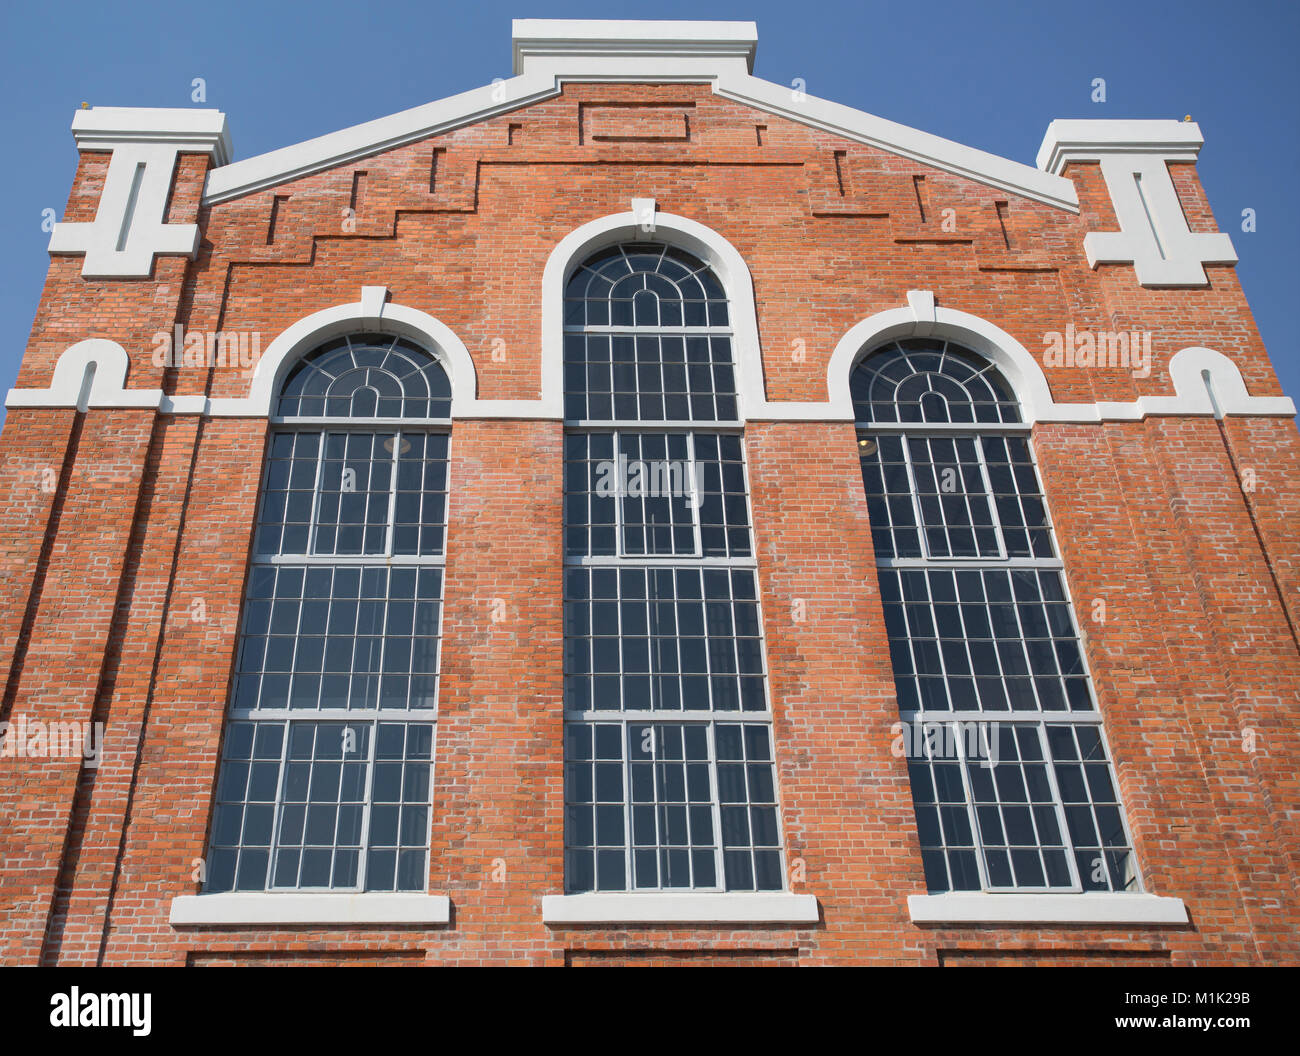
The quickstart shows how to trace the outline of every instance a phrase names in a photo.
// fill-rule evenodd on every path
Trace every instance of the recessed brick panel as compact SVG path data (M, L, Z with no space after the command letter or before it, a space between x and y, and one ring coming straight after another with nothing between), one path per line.
M585 139L592 141L630 141L685 140L689 138L688 114L687 110L653 106L601 106L597 104L582 108L585 120Z

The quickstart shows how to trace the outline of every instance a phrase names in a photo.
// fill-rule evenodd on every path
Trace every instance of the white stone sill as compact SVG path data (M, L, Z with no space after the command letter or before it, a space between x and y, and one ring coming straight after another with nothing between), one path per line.
M1083 924L1186 924L1189 918L1182 899L1142 893L1032 894L955 892L936 895L915 895L907 897L911 921L920 924Z
M783 892L761 893L592 893L542 897L542 916L547 925L586 924L685 924L704 925L749 924L805 925L819 923L819 904L814 896Z
M413 924L444 925L450 921L450 901L447 895L414 893L316 893L240 892L178 896L171 902L170 923L175 926L232 925L409 925Z

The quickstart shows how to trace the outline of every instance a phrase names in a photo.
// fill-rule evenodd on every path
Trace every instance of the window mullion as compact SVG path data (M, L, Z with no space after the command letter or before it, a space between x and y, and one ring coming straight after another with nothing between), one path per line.
M652 731L651 744L651 766L653 803L652 807L655 823L655 845L654 849L656 873L655 890L665 890L665 872L666 858L664 854L664 848L667 835L663 802L664 790L661 766L661 739L659 724L648 724L648 728Z
M621 770L623 785L625 883L625 890L632 891L637 889L634 869L633 796L632 763L630 746L631 726L624 715L619 715ZM593 863L595 870L594 882L599 888L599 831L592 836L596 850ZM593 824L598 825L598 804L594 809ZM593 760L595 757L596 730L593 726ZM593 788L593 798L598 795Z
M328 430L322 429L318 432L319 440L314 479L310 520L308 526L308 536L305 549L307 555L317 556L316 544L320 517L320 504L323 498L322 489L326 448L328 440ZM296 454L297 444L297 437L308 434L295 432L294 450ZM334 549L337 549L337 534Z
M1037 724L1034 728L1038 737L1048 781L1051 788L1062 844L1066 849L1067 863L1074 891L1083 891L1081 878L1078 872L1073 840L1069 832L1064 811L1064 800L1056 777L1054 761L1046 733L1046 721ZM1071 729L1071 737L1075 739L1077 746L1077 739ZM1094 824L1096 824L1095 815L1090 806L1090 813L1094 815ZM1104 857L1104 845L1100 850Z
M626 498L627 482L622 461L621 444L622 433L617 430L612 432L615 489L614 504L614 521L616 544L616 557L621 559L627 556L624 535L624 515L623 504Z
M1060 553L1055 536L1054 520L1049 509L1046 496L1042 487L1042 479L1040 474L1034 445L1031 436L1025 436L1025 447L1030 466L1033 472L1036 488L1035 497L1042 507L1045 525L1054 555ZM1025 515L1023 498L1017 485L1016 497L1020 507L1022 519L1028 524L1028 519ZM1011 474L1014 483L1015 477L1013 469ZM1010 449L1008 445L1008 454Z
M1020 601L1017 596L1015 574L1013 570L1008 570L1007 574L1011 600L1010 603L1016 619L1018 637L1025 663L1028 681L1033 693L1037 711L1044 715L1048 714L1047 710L1042 707L1042 702L1039 695L1037 682L1029 652L1028 638L1026 634L1020 612Z
M701 596L703 625L703 650L705 666L705 683L708 688L709 712L716 715L717 709L713 691L712 651L710 647L711 638L709 632L708 613L709 601L704 570L700 569Z
M369 745L367 755L366 782L360 843L358 873L358 891L367 891L370 838L370 830L373 808L373 792L379 734L377 719L369 723L370 729ZM432 766L431 764L430 783L430 800L432 800ZM396 871L394 877L394 887L396 887ZM405 755L405 733L404 735L404 757ZM427 876L425 884L427 890Z
M302 637L302 630L303 614L308 602L307 593L307 570L303 569L302 582L297 608L297 615L293 631L292 646L288 676L288 704L292 708L299 677L297 669L297 659L298 647ZM278 580L283 573L277 571L277 585L276 594L278 595ZM319 706L320 698L318 689L315 704Z
M293 722L286 720L283 725L284 733L282 740L277 788L277 792L272 831L268 853L268 873L263 888L269 890L278 886L275 879L286 791L288 750L292 732ZM300 885L302 860L300 851L299 859L292 888L296 890ZM254 724L254 745L256 745L257 731L259 727Z
M389 487L388 506L386 518L384 556L392 556L394 552L396 507L401 447L404 437L402 431L394 430L392 440L393 448L392 455L391 478ZM419 535L417 530L417 551L418 549Z
M616 643L617 659L618 709L619 715L626 714L625 684L627 676L624 667L624 652L622 647L624 642L625 632L623 625L623 579L620 569L614 569L614 588L617 629ZM595 659L593 646L592 664L594 681L594 663ZM595 636L593 627L593 642Z
M721 817L720 783L717 771L716 721L710 721L706 727L706 736L709 754L709 770L711 806L714 833L715 881L715 890L726 891L725 872L725 854ZM750 843L751 858L753 853L753 835L751 830ZM757 876L755 863L755 877ZM692 871L694 866L692 858Z
M998 557L1004 561L1008 556L1001 519L988 469L986 452L984 448L984 436L975 435L973 440L986 493L986 501L996 535L999 550ZM1026 534L1028 538L1028 520L1024 516L1023 506L1021 508L1022 519L1026 525ZM1017 492L1017 501L1019 501L1019 489L1015 482L1014 472L1011 472L1012 480Z
M948 511L944 502L945 495L934 444L938 438L927 436L919 439L925 444L927 455L926 467L934 481L936 489L932 497L939 517L939 526L942 531L947 554L952 557L956 552L953 542L953 530L955 526L949 523ZM954 471L954 477L961 466L957 444L954 439L952 447L957 467Z
M925 524L919 489L916 478L911 447L912 436L902 435L900 439L909 485L910 497L920 545L924 557L928 559L933 558L928 535ZM882 484L885 478L883 473L884 465L883 452L880 452L882 471Z
M968 771L969 762L956 718L950 720L954 743L958 756L958 768L963 784L965 803L972 835L977 869L982 890L989 891L991 886L986 859L986 846L980 826L973 788ZM933 764L929 741L922 726L922 742L927 756ZM945 848L948 840L940 807L939 823ZM951 865L948 861L947 866L951 873Z
M927 573L926 577L926 605L929 613L930 623L933 628L936 653L939 661L940 675L943 681L943 688L944 698L948 706L948 711L955 714L956 710L950 689L949 675L947 671L943 647L943 638L940 633L937 609L934 599L933 583ZM910 637L912 634L905 604L904 611Z
M694 550L693 556L703 557L702 536L702 511L703 493L699 478L699 467L696 460L695 445L695 432L692 430L686 434L687 446L687 465L690 475L691 493L688 497L687 506L691 510ZM722 501L725 509L725 492ZM684 486L688 483L683 479ZM721 474L721 459L719 465ZM669 508L671 511L671 496Z

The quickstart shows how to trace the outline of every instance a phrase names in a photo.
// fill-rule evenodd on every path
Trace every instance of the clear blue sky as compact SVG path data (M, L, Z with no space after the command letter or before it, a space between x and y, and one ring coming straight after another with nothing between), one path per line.
M228 113L236 158L243 158L510 76L511 17L751 19L760 27L755 74L779 84L803 77L810 93L1030 164L1052 118L1179 118L1191 113L1207 138L1198 169L1221 228L1231 234L1241 260L1237 270L1286 393L1300 401L1300 354L1290 312L1297 296L1300 63L1300 5L1293 0L1089 0L1085 3L948 0L846 0L838 4L662 0L658 2L445 3L387 0L185 3L41 2L18 4L5 0L0 22L0 141L6 144L0 182L0 392L13 385L49 264L41 210L63 212L77 159L68 124L80 103L146 107L209 106ZM1257 232L1242 233L1239 219L1244 208L1256 210ZM207 103L191 103L191 81L206 79ZM1107 102L1090 101L1094 77L1106 78Z

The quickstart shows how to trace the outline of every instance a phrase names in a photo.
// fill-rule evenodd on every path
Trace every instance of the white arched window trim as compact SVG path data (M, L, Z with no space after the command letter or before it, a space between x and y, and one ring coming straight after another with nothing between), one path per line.
M638 209L593 220L567 235L551 252L542 276L542 392L540 400L479 400L473 359L456 333L427 312L387 301L387 287L363 286L361 301L323 309L297 321L275 338L259 360L246 397L165 396L160 389L126 389L129 355L119 343L101 337L78 342L61 353L48 388L11 388L5 402L7 407L155 407L164 413L268 418L282 379L296 359L324 341L343 334L369 331L403 336L426 348L446 369L452 385L452 418L494 418L563 419L563 297L568 276L590 253L623 240L667 241L693 253L713 267L730 301L740 421L854 421L849 378L859 359L892 338L934 335L954 340L986 356L1001 370L1020 401L1025 425L1041 421L1086 422L1142 419L1149 415L1295 416L1296 405L1286 396L1262 397L1249 394L1235 362L1206 346L1186 346L1172 357L1168 369L1175 395L1141 397L1134 402L1055 403L1039 360L1013 336L980 316L936 304L931 291L908 291L906 305L873 314L846 331L831 355L827 372L828 400L821 402L767 401L752 279L742 256L725 238L695 220L656 212L647 198Z
M258 361L252 377L248 396L241 399L210 399L210 414L236 413L271 417L276 398L290 369L305 354L336 337L370 331L407 338L431 353L447 373L452 388L452 418L471 416L476 399L476 375L472 359L461 339L449 328L425 312L402 305L386 303L387 288L380 286L363 287L360 302L323 309L295 322L272 341Z
M1025 423L1041 420L1043 411L1054 405L1046 378L1031 353L1012 336L988 321L967 313L935 306L933 294L927 291L909 291L907 306L876 313L852 327L841 339L832 354L828 367L828 384L831 391L849 400L851 417L850 376L860 361L873 351L890 341L912 337L932 337L955 341L984 356L998 368L1011 386L1020 404Z
M1059 403L1054 400L1045 374L1037 358L1014 337L986 319L966 312L936 305L932 291L909 291L907 306L876 313L852 327L838 342L828 365L828 384L837 412L846 401L850 420L853 416L849 382L853 370L865 356L890 340L911 337L935 337L957 342L985 356L1001 371L1020 403L1024 425L1050 421L1087 423L1115 420L1140 420L1149 415L1218 416L1229 415L1294 416L1297 408L1288 397L1251 397L1235 363L1222 353L1200 346L1185 347L1172 357L1168 369L1176 395L1170 396L1144 396L1133 402Z
M599 218L577 228L559 242L549 256L542 276L542 400L551 416L563 418L563 321L565 288L573 272L595 252L627 240L670 244L692 253L709 266L721 282L728 299L740 421L756 416L766 404L752 278L744 259L731 243L709 227L688 218L656 212L653 200L642 199L628 212Z

